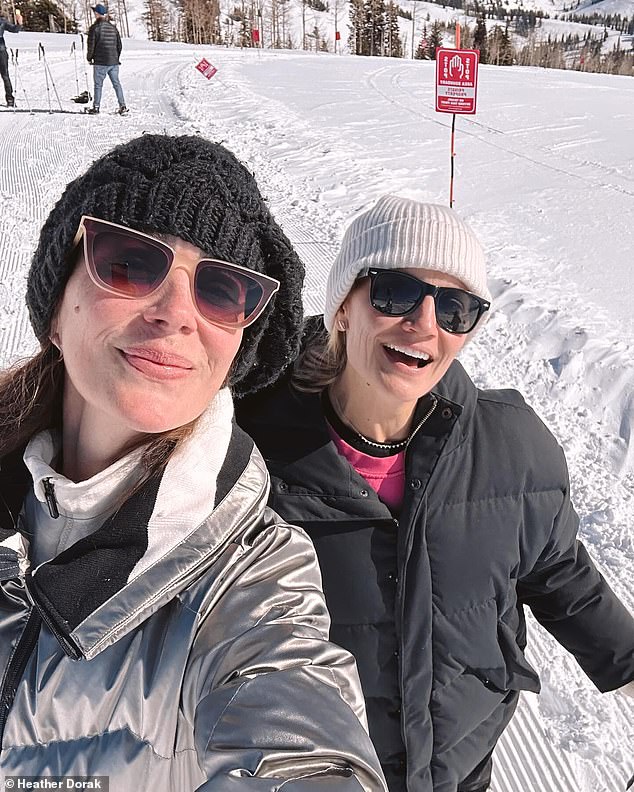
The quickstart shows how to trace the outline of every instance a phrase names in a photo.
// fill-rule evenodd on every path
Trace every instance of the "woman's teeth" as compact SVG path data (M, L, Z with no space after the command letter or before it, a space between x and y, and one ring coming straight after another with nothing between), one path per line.
M407 360L401 362L408 362L407 359L418 361L415 364L420 368L427 364L432 359L428 352L419 351L411 348L406 348L386 343L385 348L393 352L397 353L397 356L404 356Z

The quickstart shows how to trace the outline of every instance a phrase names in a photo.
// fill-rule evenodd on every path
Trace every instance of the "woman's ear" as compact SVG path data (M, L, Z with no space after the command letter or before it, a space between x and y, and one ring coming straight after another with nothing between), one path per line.
M347 321L345 302L340 307L337 312L335 316L335 328L341 332L346 332L348 329L348 319Z
M49 339L52 345L59 351L60 357L62 356L61 340L58 328L59 314L59 304L56 308L52 318L49 333Z

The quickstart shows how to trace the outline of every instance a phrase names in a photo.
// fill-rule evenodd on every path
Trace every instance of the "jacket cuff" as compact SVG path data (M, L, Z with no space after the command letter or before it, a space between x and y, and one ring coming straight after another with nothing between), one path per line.
M622 693L630 697L634 698L634 681L633 681L618 689Z

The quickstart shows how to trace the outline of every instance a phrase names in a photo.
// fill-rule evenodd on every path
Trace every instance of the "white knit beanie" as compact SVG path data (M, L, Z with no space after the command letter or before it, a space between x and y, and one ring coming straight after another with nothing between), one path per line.
M421 268L441 272L459 279L469 291L490 302L492 298L487 286L486 264L483 249L474 233L453 210L441 205L424 203L393 195L387 195L380 198L372 208L355 218L345 232L340 250L329 274L326 290L324 320L327 331L332 332L336 314L361 271L366 268L392 269Z

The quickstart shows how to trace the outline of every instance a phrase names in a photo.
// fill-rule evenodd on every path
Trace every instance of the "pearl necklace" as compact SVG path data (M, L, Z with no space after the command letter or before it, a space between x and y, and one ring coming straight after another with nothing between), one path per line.
M381 443L370 439L363 435L349 419L345 416L337 396L331 390L329 394L339 416L344 423L351 428L359 440L371 447L379 449L383 451L392 450L396 452L406 447L412 438L433 413L439 400L431 393L432 404L429 409L416 426L404 440Z

